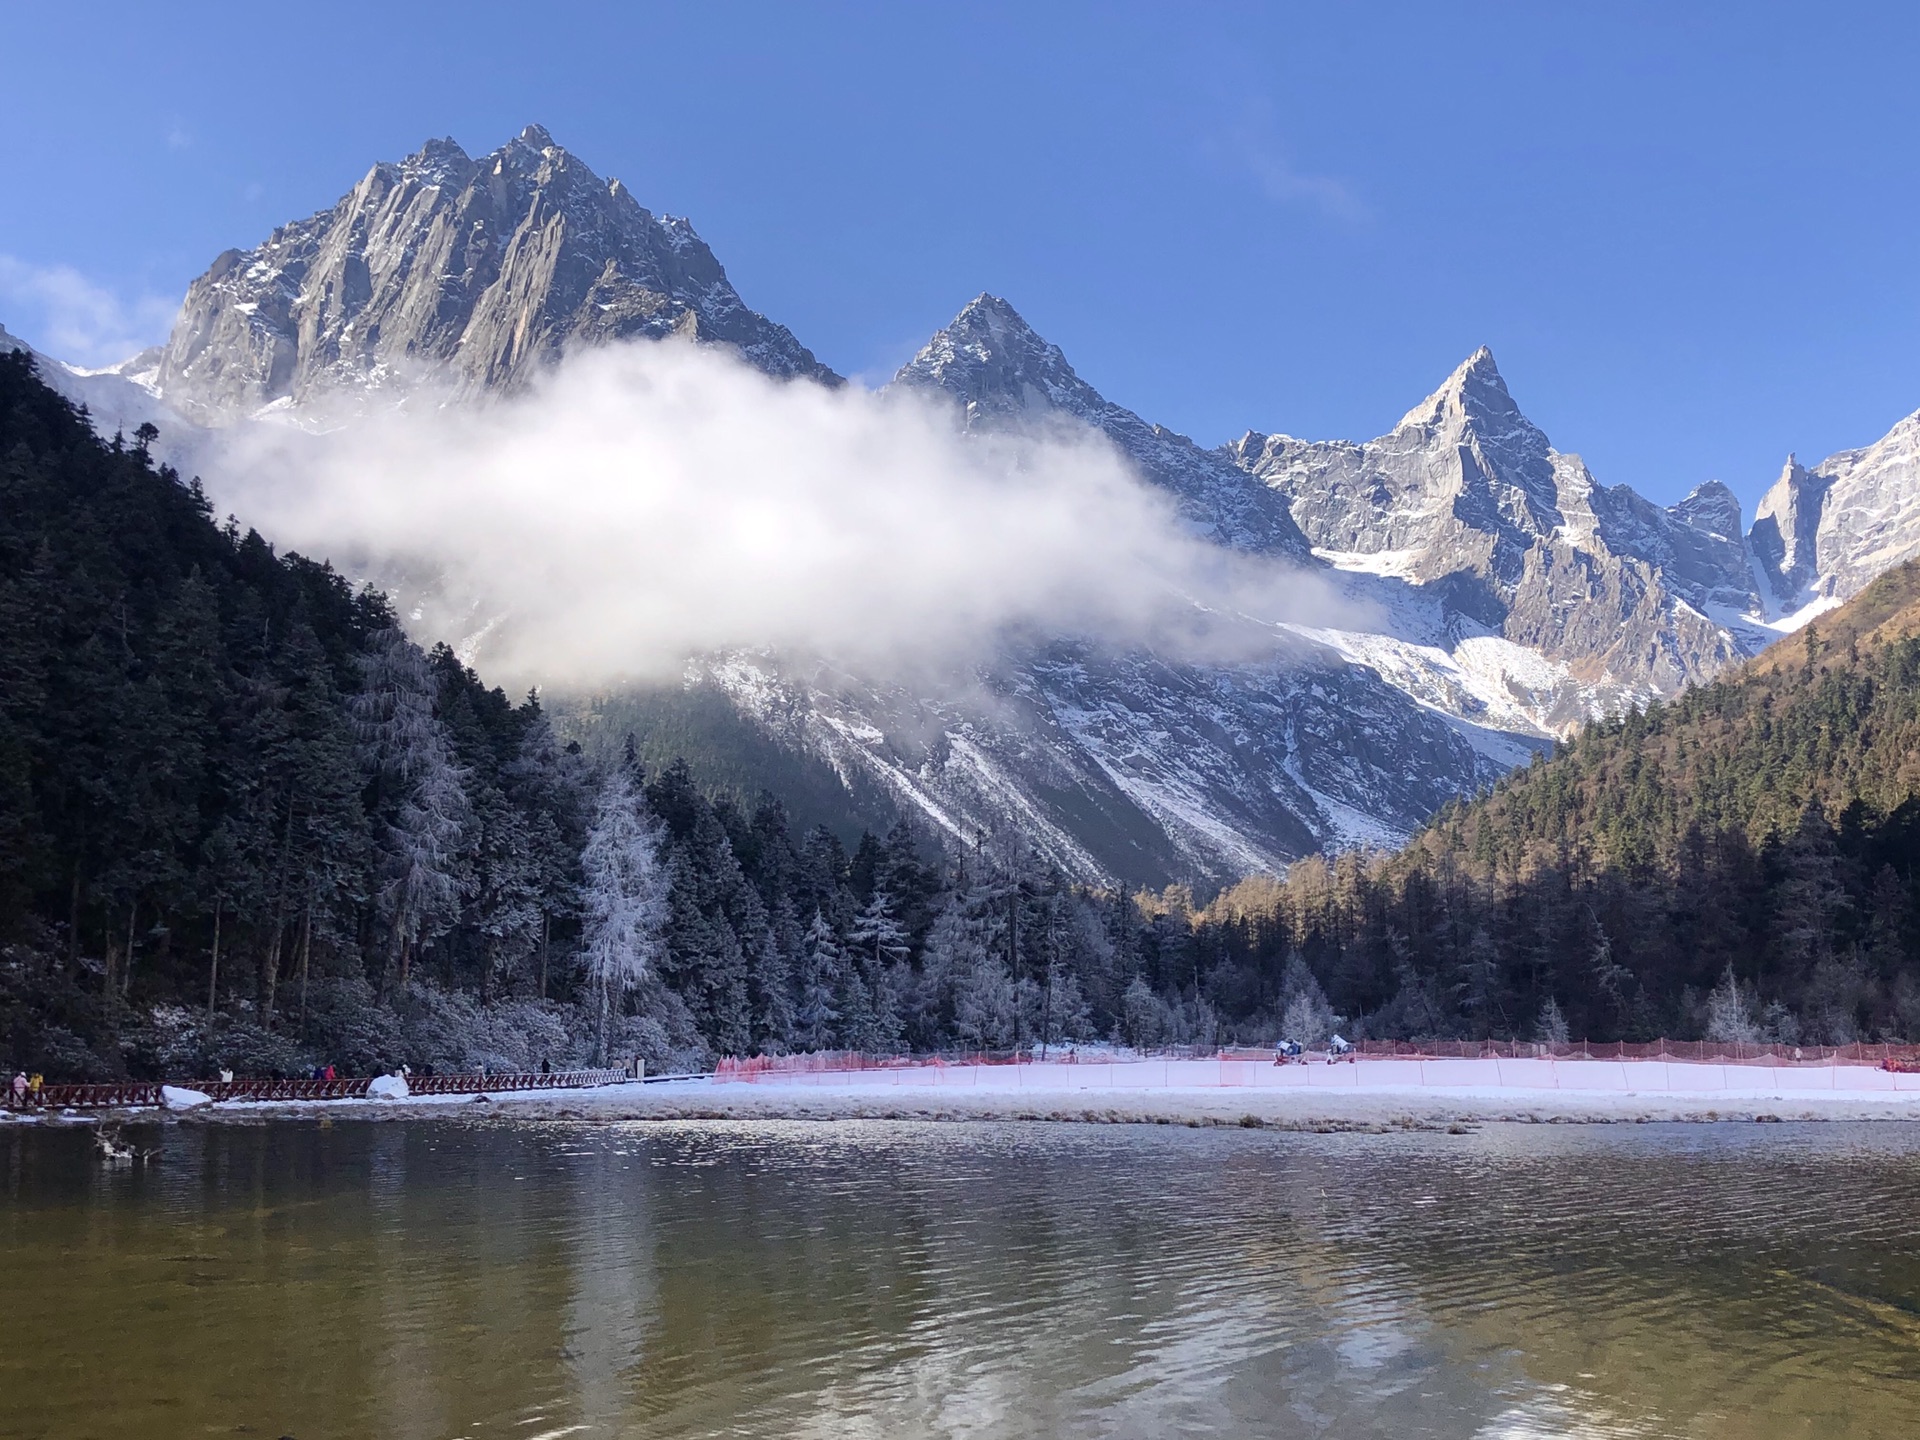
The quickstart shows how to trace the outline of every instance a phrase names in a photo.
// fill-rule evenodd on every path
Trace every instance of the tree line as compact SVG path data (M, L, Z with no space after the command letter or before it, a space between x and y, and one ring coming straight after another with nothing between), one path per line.
M424 651L404 636L386 599L214 515L201 487L152 462L150 431L108 441L14 355L0 357L0 1035L9 1063L60 1077L300 1072L312 1065L519 1068L645 1059L651 1067L701 1067L719 1056L826 1049L953 1051L1112 1041L1140 1047L1377 1037L1856 1039L1919 1037L1920 625L1910 624L1920 576L1905 569L1738 676L1588 730L1483 796L1448 807L1400 853L1313 857L1201 903L1186 888L1135 894L1075 886L1010 835L937 843L905 821L849 845L825 826L798 831L780 800L707 793L684 762L644 767L636 754L591 757L563 736L535 693L514 702L442 646Z

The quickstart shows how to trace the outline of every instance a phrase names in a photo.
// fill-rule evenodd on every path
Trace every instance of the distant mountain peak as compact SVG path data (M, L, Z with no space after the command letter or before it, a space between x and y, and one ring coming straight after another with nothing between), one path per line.
M987 323L996 318L1021 325L1025 323L1013 306L1007 300L988 291L983 291L963 305L947 328L953 329L979 323Z
M1920 554L1920 412L1903 419L1872 445L1834 453L1809 469L1790 454L1779 477L1760 503L1749 539L1755 560L1767 577L1784 614L1800 612L1815 601L1845 600L1887 569Z
M408 160L430 162L447 160L470 161L471 157L456 140L449 136L429 139Z
M1817 539L1826 490L1830 482L1805 468L1790 452L1775 483L1760 500L1748 541L1753 558L1766 578L1776 604L1789 611L1799 608L1818 573Z
M953 345L966 347L985 357L1012 353L1024 355L1037 353L1059 358L1059 364L1070 370L1062 353L1038 334L1007 300L983 291L962 308L948 325L931 337L925 350L933 348L943 337Z
M893 383L906 387L944 391L967 405L970 419L984 415L1011 416L1061 409L1088 420L1107 403L1077 375L1062 351L1039 335L1007 300L984 292L966 304L948 325L932 335L916 356L896 373Z
M1496 434L1518 427L1534 430L1512 398L1489 347L1482 345L1457 366L1434 392L1402 417L1395 430L1435 431L1464 423L1493 427Z
M1059 347L1040 336L1006 299L984 292L973 299L896 374L892 383L904 389L943 393L963 405L968 428L1017 426L1069 416L1106 435L1149 481L1175 494L1183 516L1201 533L1239 548L1304 557L1310 548L1287 512L1286 501L1220 451L1202 451L1191 439L1151 423L1105 397L1079 377Z
M477 162L450 138L430 140L404 162L378 164L330 209L278 229L251 252L228 252L192 285L157 372L160 393L198 418L223 424L277 403L300 404L313 397L404 389L421 376L473 390L512 387L572 348L612 341L678 335L729 346L770 376L839 381L783 327L746 307L711 251L684 221L656 217L618 183L605 182L535 123Z
M1740 544L1743 528L1742 506L1731 489L1718 479L1710 479L1697 486L1676 504L1670 507L1670 512L1684 523L1711 535Z

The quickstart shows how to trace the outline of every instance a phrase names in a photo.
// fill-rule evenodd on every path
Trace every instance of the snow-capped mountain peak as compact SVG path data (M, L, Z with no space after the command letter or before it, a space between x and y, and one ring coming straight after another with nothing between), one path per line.
M1417 431L1429 435L1452 433L1471 426L1498 435L1521 427L1538 434L1521 413L1498 369L1491 348L1482 345L1463 361L1431 395L1407 412L1396 425L1395 431Z
M1742 507L1731 489L1718 479L1711 479L1696 487L1669 511L1682 522L1706 534L1738 544L1742 534Z

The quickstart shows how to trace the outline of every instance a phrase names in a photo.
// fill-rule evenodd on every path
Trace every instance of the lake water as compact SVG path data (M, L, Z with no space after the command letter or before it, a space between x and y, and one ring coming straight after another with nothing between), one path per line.
M1316 1135L1130 1126L814 1123L533 1124L494 1120L155 1127L135 1134L164 1153L153 1168L107 1169L78 1130L0 1130L0 1437L450 1437L908 1436L1885 1437L1920 1433L1920 1125L1490 1126L1470 1135Z

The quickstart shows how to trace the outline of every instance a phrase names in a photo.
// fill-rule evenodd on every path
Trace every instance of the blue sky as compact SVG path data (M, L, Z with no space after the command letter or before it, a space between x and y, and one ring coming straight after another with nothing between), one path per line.
M327 5L15 6L6 21L12 141L0 151L0 323L70 359L162 336L173 302L216 253L331 203L370 166L444 133L480 154L536 119L598 172L624 179L647 206L692 217L750 304L784 322L838 370L880 378L977 291L1004 294L1108 396L1210 444L1249 428L1362 439L1383 431L1477 345L1490 343L1521 406L1564 450L1664 501L1715 475L1752 503L1792 448L1808 458L1873 440L1920 402L1920 7L1821 5L862 5Z

